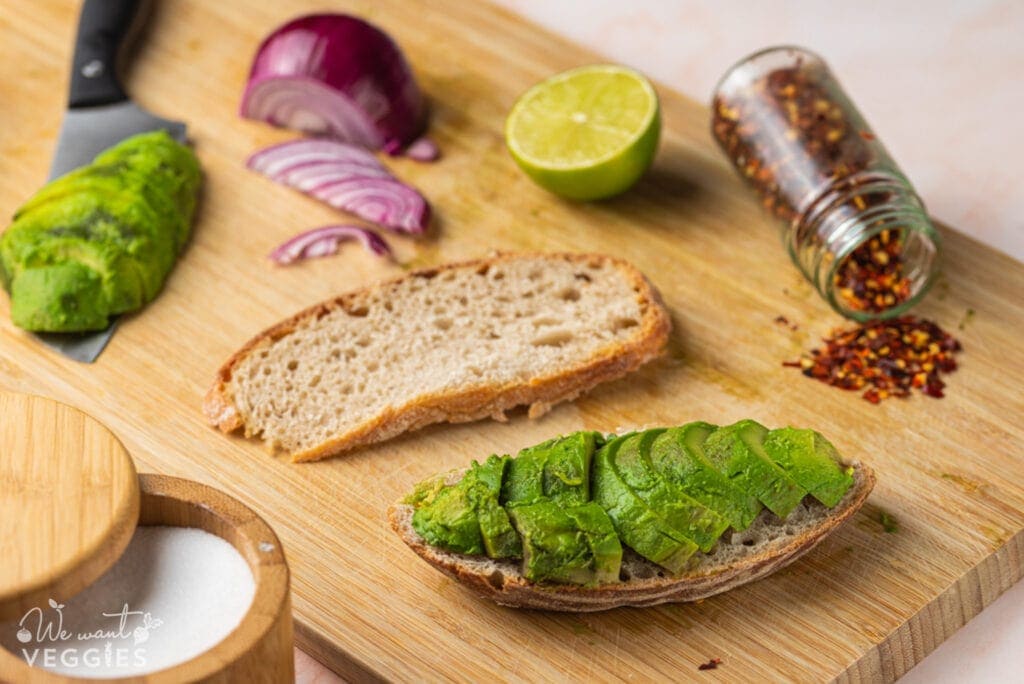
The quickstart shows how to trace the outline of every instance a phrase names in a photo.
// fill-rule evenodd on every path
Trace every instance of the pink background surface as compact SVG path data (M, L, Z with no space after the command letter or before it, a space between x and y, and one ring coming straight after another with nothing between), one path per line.
M706 103L717 80L732 63L754 50L774 44L793 43L815 50L827 60L865 116L912 181L936 218L1024 261L1024 193L1019 190L1024 152L1024 2L971 0L937 2L864 0L847 3L794 0L763 2L667 0L498 0L499 3L615 61L629 64L668 86ZM910 672L903 682L1024 682L1024 584L1020 582ZM338 679L302 653L296 655L299 682L330 682Z

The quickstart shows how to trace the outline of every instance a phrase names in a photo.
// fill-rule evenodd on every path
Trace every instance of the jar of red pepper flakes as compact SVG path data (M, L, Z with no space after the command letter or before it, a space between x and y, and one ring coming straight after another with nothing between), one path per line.
M720 81L713 96L712 133L737 170L758 194L765 209L783 222L783 240L795 265L838 313L859 321L897 316L912 306L927 292L938 272L940 240L920 198L820 57L799 47L783 46L760 51L735 64Z

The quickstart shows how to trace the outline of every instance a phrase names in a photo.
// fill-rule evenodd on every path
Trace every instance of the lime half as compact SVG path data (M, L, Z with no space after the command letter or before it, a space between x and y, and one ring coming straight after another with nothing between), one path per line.
M613 196L631 187L650 165L656 150L660 133L660 115L658 98L651 83L636 71L618 65L593 65L562 72L534 86L518 99L508 117L505 130L506 143L516 162L530 178L549 191L575 200L593 200Z

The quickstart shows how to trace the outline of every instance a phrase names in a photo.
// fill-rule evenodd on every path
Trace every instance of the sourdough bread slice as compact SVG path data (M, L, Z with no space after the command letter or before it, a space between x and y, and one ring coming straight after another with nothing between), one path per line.
M860 509L875 483L874 473L865 464L853 463L854 484L835 507L829 509L808 495L784 521L764 508L748 529L741 532L726 532L709 554L698 553L696 565L677 576L672 576L659 566L625 548L620 576L623 582L590 587L531 583L521 573L519 561L499 560L451 553L428 545L412 527L413 507L399 501L387 510L391 526L418 555L437 569L464 584L479 595L505 606L576 612L593 612L624 606L643 607L669 602L693 601L720 593L765 576L792 562L811 549ZM448 475L447 484L455 484L465 471L456 471Z
M640 272L626 262L608 256L577 254L507 254L415 272L340 296L307 309L254 337L223 365L204 401L204 412L211 423L227 433L239 429L291 454L293 461L316 460L438 422L464 422L489 417L503 421L505 411L526 404L535 418L556 402L570 400L599 383L619 378L662 353L670 331L670 320L656 291Z

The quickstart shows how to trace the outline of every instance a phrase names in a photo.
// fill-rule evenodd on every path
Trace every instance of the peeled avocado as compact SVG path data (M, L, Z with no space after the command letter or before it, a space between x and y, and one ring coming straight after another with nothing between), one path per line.
M12 320L21 327L32 331L79 332L106 328L110 316L139 309L157 296L189 233L200 179L199 165L191 149L174 141L164 130L136 135L101 153L93 163L73 171L49 183L19 209L7 230L0 237L0 280L12 297Z
M764 449L774 462L787 472L791 478L823 504L829 507L835 506L853 483L852 474L838 465L836 448L826 439L814 430L788 427L769 431L764 441Z
M784 518L796 507L807 493L781 468L772 461L764 451L763 442L768 430L754 420L742 420L732 425L720 428L707 438L704 447L707 455L720 471L745 491L755 495L765 506L779 517Z
M722 428L700 422L669 429L656 429L606 439L594 432L579 432L524 449L514 458L493 455L482 464L474 463L457 484L447 485L443 476L422 482L404 502L414 507L412 526L431 545L459 553L523 559L522 571L527 580L588 585L618 581L624 546L675 574L684 569L698 550L709 551L729 526L741 531L749 526L764 505L784 519L809 491L826 506L834 506L853 485L851 473L840 468L834 447L815 431L790 428L770 431L750 419Z
M726 518L734 529L741 531L748 528L762 508L760 501L737 486L715 468L704 452L703 443L718 428L705 422L695 422L666 430L655 439L650 451L650 462L660 475L677 486L690 496Z
M661 476L651 464L649 456L652 444L665 430L653 429L626 437L614 454L613 464L617 474L639 497L668 523L681 532L689 540L695 542L702 551L708 552L729 525L728 520L685 493L680 487Z

